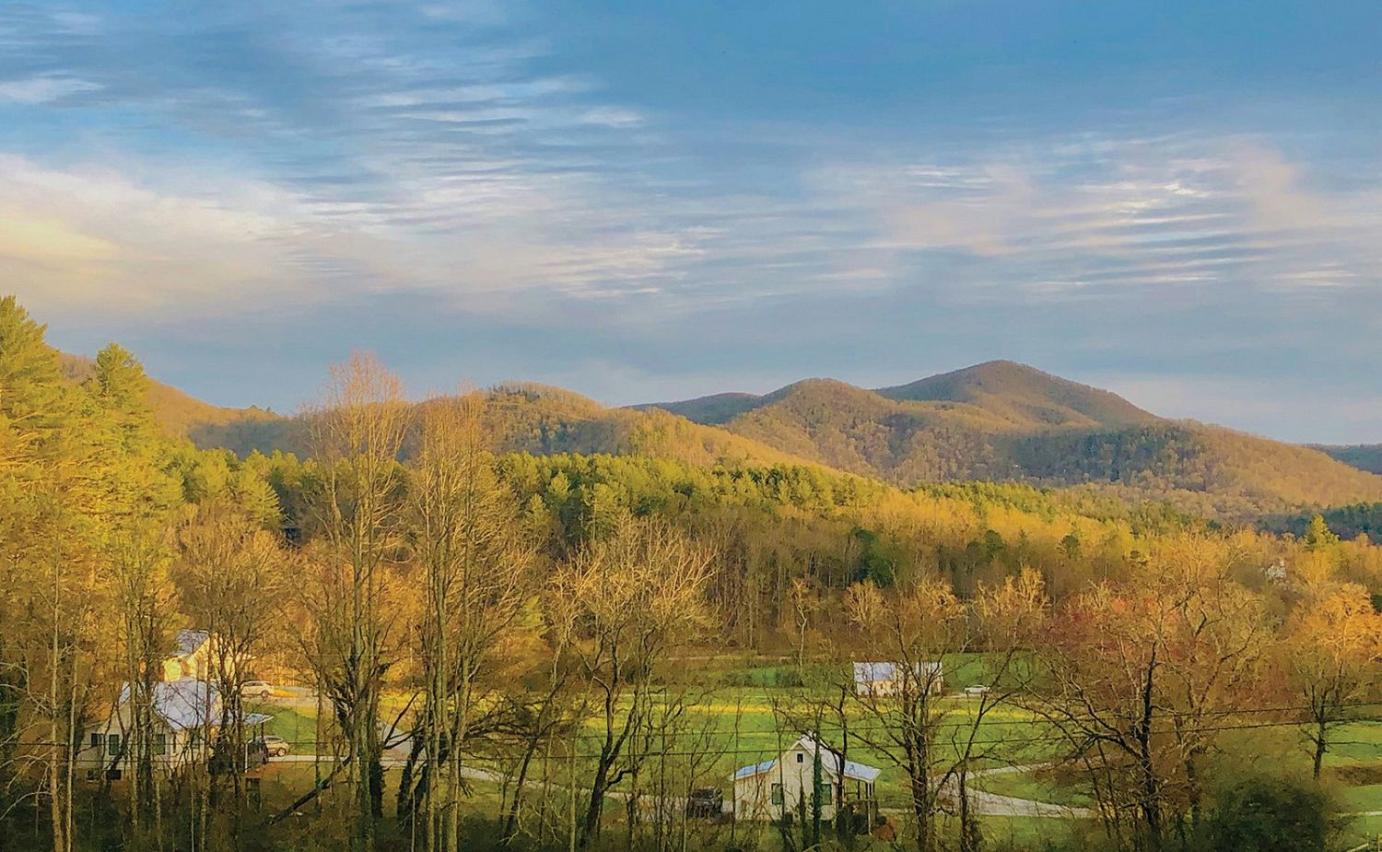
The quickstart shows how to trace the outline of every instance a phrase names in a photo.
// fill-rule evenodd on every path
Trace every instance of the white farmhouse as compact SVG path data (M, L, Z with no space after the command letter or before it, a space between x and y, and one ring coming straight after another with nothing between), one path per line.
M197 761L209 759L207 744L221 720L222 707L218 690L206 682L191 677L154 683L152 701L155 716L152 746L152 758L155 766L170 772ZM103 774L117 781L130 766L129 731L133 727L132 709L129 702L129 685L123 688L117 704L105 719L87 727L75 763L94 778ZM262 741L263 726L273 718L266 714L245 714L243 721L247 729L259 728L257 741ZM243 758L248 766L261 756L248 754Z
M897 695L903 688L906 678L906 666L900 663L888 662L853 662L855 695L876 697ZM923 689L936 694L943 690L943 671L941 661L913 663L911 686L918 691Z
M850 804L873 820L876 810L875 785L881 769L846 760L811 733L807 733L775 759L739 768L734 775L734 810L736 819L771 820L799 811L804 803L808 815L813 805L813 795L818 795L823 819L833 819L841 802ZM814 792L817 759L820 765L820 789Z

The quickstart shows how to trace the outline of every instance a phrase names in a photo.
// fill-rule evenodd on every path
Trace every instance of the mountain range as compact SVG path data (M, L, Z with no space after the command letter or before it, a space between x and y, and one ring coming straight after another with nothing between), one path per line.
M866 389L827 379L808 379L764 395L724 394L653 406L837 468L905 485L938 480L1023 480L1049 485L1088 485L1173 498L1179 502L1233 514L1382 499L1382 477L1353 467L1318 449L1283 443L1203 423L1163 419L1112 393L1070 381L1011 361L993 361L894 387Z
M615 409L571 392L533 384L500 385L488 390L487 427L500 450L540 453L636 453L702 464L719 462L816 464L909 487L929 482L957 480L1021 481L1051 487L1082 486L1133 498L1165 499L1197 513L1236 518L1342 504L1382 501L1382 475L1361 469L1372 457L1356 448L1318 448L1289 444L1197 422L1161 418L1108 391L1086 386L1011 361L994 361L892 387L867 389L830 379L807 379L763 395L732 393ZM305 449L303 420L258 409L221 409L155 382L150 398L164 427L205 447L223 447L238 452Z

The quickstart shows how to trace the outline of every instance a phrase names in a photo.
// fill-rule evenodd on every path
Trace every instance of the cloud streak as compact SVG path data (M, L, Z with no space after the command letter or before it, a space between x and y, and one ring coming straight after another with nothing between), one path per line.
M623 403L686 381L689 391L827 373L879 384L992 356L1027 358L1047 367L1145 381L1195 381L1203 373L1261 388L1267 370L1327 372L1331 390L1366 399L1368 378L1352 364L1382 356L1382 164L1374 126L1305 128L1236 108L1254 99L1246 87L1225 94L1216 113L1199 101L1234 73L1186 80L1181 90L1147 90L1158 64L1131 73L1107 57L1074 51L1008 68L1015 34L975 29L972 54L952 54L942 31L965 43L956 10L862 11L846 25L801 15L802 32L748 16L723 34L714 20L649 9L612 15L487 2L425 4L321 1L298 6L253 2L197 11L95 5L8 5L0 13L0 196L0 277L55 328L104 329L165 353L184 334L260 340L330 358L335 328L402 357L429 378L466 358L507 358L477 378L623 376L588 380L589 389ZM1244 426L1304 432L1309 424L1283 401L1272 410L1244 405ZM1328 92L1287 92L1291 105L1347 96L1360 67L1336 37L1340 77ZM489 340L494 351L423 346L433 366L405 356L419 332ZM860 47L891 43L853 29L873 21L893 38L925 34L923 54ZM1016 103L1002 91L1036 83L1062 95ZM1117 81L1113 96L1068 77L1080 63L1090 78ZM303 396L311 383L305 376L274 390L274 403ZM820 62L799 66L787 46L809 46ZM490 332L526 342L534 356L500 345ZM1369 420L1350 414L1351 432L1365 437ZM276 315L295 318L297 329L264 324ZM838 44L854 47L847 63L829 53ZM243 348L221 359L269 357ZM242 376L237 394L264 387Z

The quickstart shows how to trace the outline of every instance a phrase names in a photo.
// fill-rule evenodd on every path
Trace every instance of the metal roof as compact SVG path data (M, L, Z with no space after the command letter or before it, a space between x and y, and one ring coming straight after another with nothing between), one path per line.
M787 751L799 749L813 754L818 746L822 768L834 775L841 775L847 779L873 783L881 773L882 769L853 761L843 761L843 772L840 771L841 760L839 754L821 741L812 733L802 735ZM778 765L778 757L774 759L739 768L734 774L734 780L740 780L772 771Z
M735 780L753 776L771 770L778 762L774 759L752 765L739 768L734 774Z
M193 653L209 639L209 634L206 630L190 629L177 630L174 642L174 655L179 656L187 656Z
M896 678L901 664L892 662L854 662L853 666L855 683L861 685L880 683L890 681ZM918 678L939 673L941 669L941 662L918 662L913 665L913 670Z
M220 703L218 691L210 684L191 678L153 683L151 702L155 711L172 729L179 730L206 727L209 720L219 721ZM119 701L120 705L125 705L130 700L130 688L127 683L122 689Z
M156 714L173 730L185 730L218 726L221 721L222 706L219 691L214 685L190 677L153 684L152 703ZM244 724L252 725L259 724L272 720L272 714L250 713L243 717ZM119 700L122 707L130 698L130 689L127 683L122 689Z

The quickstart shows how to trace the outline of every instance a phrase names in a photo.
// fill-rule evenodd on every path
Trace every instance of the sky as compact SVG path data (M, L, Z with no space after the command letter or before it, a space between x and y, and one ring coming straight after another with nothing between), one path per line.
M1002 357L1116 391L1148 409L1295 441L1382 442L1382 4L1372 0L1194 0L814 2L398 2L383 0L8 2L0 6L0 292L14 292L63 350L90 354L112 339L136 351L152 375L214 403L292 410L318 397L330 364L372 350L419 395L516 379L559 385L616 405L731 390L762 392L813 375L879 387Z

